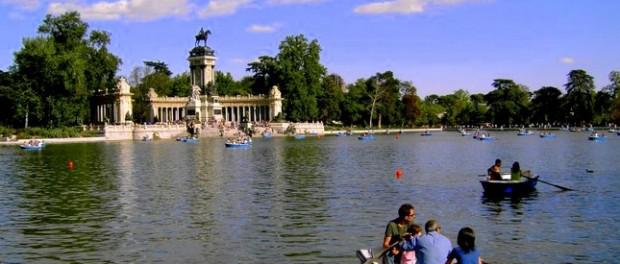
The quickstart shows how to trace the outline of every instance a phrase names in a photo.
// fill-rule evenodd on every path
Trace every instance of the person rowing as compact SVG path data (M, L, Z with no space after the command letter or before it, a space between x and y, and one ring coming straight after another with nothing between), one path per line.
M501 180L501 161L500 159L496 159L494 165L493 165L487 170L487 174L490 180Z

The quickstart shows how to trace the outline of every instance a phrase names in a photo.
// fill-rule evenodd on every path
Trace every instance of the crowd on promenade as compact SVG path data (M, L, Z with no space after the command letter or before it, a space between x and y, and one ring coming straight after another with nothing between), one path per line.
M442 232L440 223L434 219L430 219L424 224L424 233L421 226L414 223L416 216L416 211L414 206L408 203L401 205L398 211L398 217L390 221L386 227L383 239L383 244L384 252L382 255L382 260L384 264L447 264L455 263L462 264L480 264L484 263L475 244L475 234L473 228L469 227L464 227L459 230L457 237L457 246L453 247L451 241Z

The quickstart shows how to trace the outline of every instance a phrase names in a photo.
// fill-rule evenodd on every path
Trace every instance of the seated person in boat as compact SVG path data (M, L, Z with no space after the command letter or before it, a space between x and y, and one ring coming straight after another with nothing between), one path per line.
M501 161L500 159L496 159L495 162L495 164L490 167L487 171L488 175L490 180L501 180Z
M511 181L520 181L522 173L521 171L519 162L514 162L511 168Z

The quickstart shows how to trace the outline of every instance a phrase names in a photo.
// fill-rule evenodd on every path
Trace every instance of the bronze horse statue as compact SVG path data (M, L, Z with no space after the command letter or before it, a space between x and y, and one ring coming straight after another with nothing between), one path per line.
M205 30L202 27L200 31L195 37L196 40L195 45L195 46L199 46L200 42L204 40L204 44L206 47L207 43L208 35L211 34L210 30L203 31Z

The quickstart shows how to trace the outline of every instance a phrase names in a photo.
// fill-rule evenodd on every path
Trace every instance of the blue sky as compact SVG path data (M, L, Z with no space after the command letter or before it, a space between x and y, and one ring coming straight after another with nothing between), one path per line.
M232 73L236 79L249 74L245 70L247 63L262 55L276 56L281 41L288 35L304 34L308 39L317 39L322 47L321 60L329 72L341 75L348 83L391 69L399 79L410 81L417 87L419 95L448 94L460 88L474 93L491 91L493 78L510 78L534 91L544 86L554 86L563 89L568 73L574 69L583 69L593 76L598 90L609 83L608 74L614 70L620 70L620 20L617 15L620 5L618 0L327 0L75 0L68 1L19 0L0 0L0 69L5 70L13 63L13 53L22 48L22 39L34 36L46 13L58 14L70 10L78 10L91 28L111 32L110 50L124 61L118 75L127 75L135 66L142 66L145 60L165 61L176 75L188 70L187 56L194 43L194 36L202 26L212 31L207 44L217 52L217 70Z

